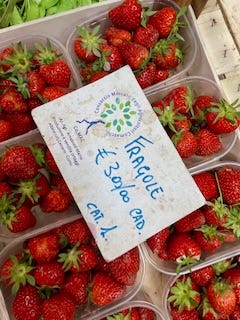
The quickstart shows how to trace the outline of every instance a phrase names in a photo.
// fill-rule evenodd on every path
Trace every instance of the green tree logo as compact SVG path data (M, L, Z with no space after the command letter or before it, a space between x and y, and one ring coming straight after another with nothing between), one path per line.
M101 115L102 119L106 120L106 125L105 123L106 128L114 128L119 134L124 126L131 127L133 126L132 119L137 113L136 111L132 110L131 109L131 103L128 99L126 102L121 101L121 100L118 96L115 100L115 101L116 102L111 104L107 103L104 104L105 110Z

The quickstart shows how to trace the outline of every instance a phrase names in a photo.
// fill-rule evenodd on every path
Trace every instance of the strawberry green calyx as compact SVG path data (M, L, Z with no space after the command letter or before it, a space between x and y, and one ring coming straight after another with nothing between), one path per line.
M110 316L106 316L108 317L105 319L110 320L130 320L131 318L130 319L131 315L130 312L126 315L124 315L121 313Z
M232 263L232 259L226 259L222 261L220 261L218 262L213 264L214 273L218 276L222 274L231 267Z
M240 210L239 205L235 205L231 207L230 208L229 213L227 217L225 224L224 222L224 227L225 227L232 230L235 236L239 239L240 237Z
M18 206L21 206L27 198L30 199L30 200L33 204L38 202L40 196L38 193L39 188L41 188L36 185L36 181L39 179L40 175L38 174L37 176L32 179L28 180L22 180L20 181L18 186L14 192L14 194L19 194L21 195L19 200L18 202Z
M230 123L235 124L237 120L240 120L240 113L238 110L240 106L240 104L238 104L238 99L236 100L232 103L231 104L227 102L223 97L219 102L220 103L212 103L212 107L209 108L209 112L215 112L218 114L217 115L213 123L216 123L220 118L224 118L228 120Z
M202 300L200 307L201 310L202 308L202 315L203 317L207 317L209 313L211 315L211 319L216 319L216 320L218 319L218 315L214 309L211 305L207 297L207 295L205 295Z
M105 40L101 38L101 36L99 32L100 28L100 25L96 25L91 31L84 27L77 26L77 32L81 39L81 44L84 49L86 49L86 56L87 56L92 52L93 52L95 56L100 57L101 55L99 45L106 42Z
M35 43L35 47L37 50L37 52L34 57L41 65L50 64L55 61L59 59L62 55L62 53L57 53L52 47L49 39L47 39L46 45L42 45L39 43Z
M176 281L175 285L171 287L170 292L170 296L168 297L168 301L169 303L173 303L173 306L179 308L177 309L181 312L185 309L189 310L198 306L199 302L198 303L199 297L200 295L198 291L194 290L192 287L192 282L189 276L185 279Z
M11 80L15 85L17 89L17 91L21 93L24 99L26 99L30 97L30 93L29 93L27 81L25 76L20 74L18 74L14 77L10 77L9 80Z
M157 11L150 10L148 7L143 7L142 13L141 24L144 27L146 27L146 25L148 18L156 13Z
M218 227L214 225L203 224L200 228L196 229L197 231L201 231L204 235L205 238L211 240L215 238L216 238L221 241L223 240L223 238L220 231L218 231Z
M184 21L179 21L179 20L187 11L187 6L182 6L184 7L181 7L177 14L176 19L176 20L172 26L172 28L171 32L168 37L172 37L174 36L178 40L184 41L185 39L178 32L180 28L184 28L188 26L186 22Z
M34 144L33 144L29 147L31 151L34 156L35 160L39 167L42 167L46 165L45 158L45 153L46 147L45 145L40 143L41 144L36 143Z
M81 262L81 260L80 255L82 251L80 250L78 250L79 244L78 242L73 248L68 249L66 253L61 253L60 252L58 261L62 263L63 263L63 268L65 271L69 271L73 266L78 270L79 270L79 265Z

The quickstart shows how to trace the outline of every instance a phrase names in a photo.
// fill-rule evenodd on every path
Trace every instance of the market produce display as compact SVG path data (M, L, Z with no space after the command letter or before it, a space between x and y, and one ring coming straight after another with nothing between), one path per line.
M142 267L141 256L138 248L136 247L111 262L106 262L101 255L90 231L84 219L80 218L75 221L42 233L28 239L22 243L17 253L10 254L1 265L1 286L6 286L14 297L11 309L16 320L38 320L42 314L44 320L63 319L73 320L78 311L84 314L84 307L89 311L90 306L103 307L108 305L114 301L124 298L131 289L136 289L139 281L138 277ZM29 298L32 303L27 303Z
M122 320L126 319L131 320L154 320L156 319L156 315L154 311L148 308L144 307L133 307L131 308L122 310L122 311L111 315L101 319L102 320Z
M193 272L187 275L178 277L174 283L171 286L167 297L169 310L169 317L174 320L185 320L189 319L196 320L200 319L204 320L217 319L226 320L224 319L237 320L240 316L240 292L239 288L240 278L240 260L238 255L233 258L220 261L212 265Z
M204 259L215 252L220 251L218 257L221 258L221 247L226 243L230 244L240 240L240 213L239 209L240 195L240 166L236 164L235 166L225 165L208 171L204 170L197 174L193 174L193 178L206 200L206 204L195 211L190 213L172 225L162 230L150 238L146 242L148 247L160 260L171 261L176 264L176 273L181 272L183 267L190 272L192 265L204 263Z

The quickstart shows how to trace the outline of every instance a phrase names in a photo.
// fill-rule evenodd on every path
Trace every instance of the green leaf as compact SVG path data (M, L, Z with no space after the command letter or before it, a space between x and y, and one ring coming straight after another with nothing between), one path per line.
M44 0L40 1L40 4L43 8L48 9L54 6L58 3L59 0Z

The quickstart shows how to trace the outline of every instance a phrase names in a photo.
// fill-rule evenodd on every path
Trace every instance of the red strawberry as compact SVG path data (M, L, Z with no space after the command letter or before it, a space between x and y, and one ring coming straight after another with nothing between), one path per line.
M119 283L110 276L106 274L99 272L95 274L94 275L92 280L91 293L91 299L92 303L98 306L104 306L118 299L122 298L125 294L125 287L121 284Z
M56 189L50 188L47 194L46 194L41 198L40 205L41 210L46 213L57 212L61 212L66 211L69 207L69 203L70 205L68 198L58 190Z
M196 153L197 147L197 141L193 133L189 131L179 131L173 135L171 139L173 142L181 158L188 158L192 156Z
M70 244L74 246L75 245L78 243L82 244L87 243L87 241L91 235L91 233L84 219L82 218L81 218L77 220L66 224L63 227L63 232Z
M126 318L130 320L141 320L140 316L136 308L129 308L131 309L126 309L122 311L117 315L113 315L114 318L118 316L120 316L120 320L122 316L123 319L127 319Z
M199 260L201 256L202 252L201 248L199 245L191 235L186 233L180 233L174 232L169 238L167 246L167 251L169 259L178 263L177 271L180 271L181 267L186 265L189 266L190 264Z
M60 172L59 169L51 152L48 148L46 148L45 153L45 161L47 169L52 173L57 174L61 173Z
M34 98L30 98L25 100L27 104L28 108L28 109L31 113L31 109L32 111L33 109L38 107L43 104L42 100L41 102L39 98L35 97Z
M131 41L132 37L131 32L127 30L123 29L116 28L112 26L110 26L105 32L105 36L108 43L112 45L117 46L121 44L126 41Z
M220 320L217 313L211 305L206 294L204 293L202 300L201 306L200 307L199 312L202 317L201 319L204 320L214 320L218 319Z
M154 320L155 318L155 313L152 309L145 307L136 307L137 310L139 315L140 315L140 320Z
M122 67L123 65L123 61L119 51L118 48L113 45L108 45L110 44L102 43L104 44L100 44L101 56L101 57L97 59L94 63L94 66L98 67L101 70L110 71L108 72L114 71Z
M156 70L156 68L155 64L151 63L147 64L142 70L138 70L135 74L135 76L141 88L144 89L148 87L153 84L154 79Z
M28 97L33 98L35 97L42 92L46 85L44 80L40 74L39 72L34 71L27 73L27 78L28 94L29 92Z
M94 71L91 75L87 82L88 83L93 83L93 82L98 80L108 75L109 73L108 71L102 70L96 70L98 71Z
M226 205L222 203L222 199L220 197L216 199L208 202L207 203L203 208L203 212L206 220L206 223L209 224L214 225L218 227L223 226L227 219L228 214L229 210L227 206Z
M108 16L112 23L114 27L129 30L131 31L134 30L140 26L142 15L142 5L136 0L124 0L121 4L115 7L108 12Z
M8 229L12 232L15 233L21 232L35 226L37 221L36 218L28 207L24 205L22 205L13 212L11 216L10 214L9 220L8 217L6 223Z
M29 147L25 146L19 146L21 145L17 146L13 146L11 147L3 154L1 162L1 167L3 171L3 172L7 177L7 178L15 180L26 179L31 179L35 177L37 173L38 169L38 167L34 157Z
M215 276L215 272L212 266L210 265L211 266L202 267L201 269L193 271L190 273L190 277L194 283L196 283L198 286L203 287L207 286L213 280Z
M135 42L144 46L149 49L151 48L157 43L159 35L157 29L153 26L151 24L147 24L146 27L142 26L140 26L134 31L133 38L133 42Z
M229 269L224 272L223 277L224 279L228 279L231 286L232 286L236 296L236 303L239 304L240 304L240 268L235 268L233 269Z
M149 51L145 46L132 42L125 42L118 46L120 53L125 63L129 65L133 70L137 70L143 68L141 67L145 65L149 58Z
M125 285L129 285L130 286L134 284L137 273L139 271L140 265L140 258L139 251L137 247L135 247L119 257L108 263L109 270L113 277L119 282Z
M218 189L216 181L214 176L211 172L203 171L192 176L195 182L203 195L207 201L212 199L217 198L218 194Z
M47 299L43 301L42 308L42 316L44 320L74 320L75 316L76 309L74 303L67 293L62 292L58 292Z
M16 320L38 320L41 316L41 311L42 301L39 294L37 289L34 287L30 285L26 285L20 289L14 298L12 309L13 314Z
M167 245L167 241L169 237L171 232L169 227L167 227L165 228L146 240L147 245L148 245L152 252L157 255L160 259L164 260L168 260L167 249L166 251Z
M173 89L168 93L164 99L164 102L169 106L172 102L173 104L173 109L178 111L179 112L184 114L188 112L191 109L193 100L193 93L191 89L189 87L185 86L180 86Z
M154 84L161 82L165 80L169 77L169 72L168 70L164 70L157 68L155 74L153 81L153 85Z
M56 99L73 91L73 89L69 88L62 87L60 86L51 85L49 86L44 88L44 89L41 94L42 99L47 102L51 101Z
M205 223L205 218L203 212L199 209L197 209L186 216L182 218L176 222L174 224L175 229L179 232L188 232L200 227Z
M207 109L211 107L212 103L216 103L218 101L213 96L205 95L198 95L193 105L193 114L195 119L197 119L197 121L201 121L205 120L205 114L207 110Z
M14 133L13 127L11 122L7 119L0 119L0 142L2 142L7 140L13 137Z
M43 78L45 82L49 85L55 86L59 86L65 88L69 86L71 78L71 70L66 61L60 59L55 61L50 64L42 65L40 67L39 73Z
M159 40L152 49L151 53L152 55L153 62L155 63L157 68L160 69L166 70L175 69L182 61L182 53L180 49L178 48L176 43L175 43L171 38L166 40L164 39Z
M209 131L208 129L204 128L202 129L200 129L196 135L197 142L197 146L196 155L201 156L205 156L217 153L218 152L222 149L222 144L220 138L215 134Z
M12 125L13 131L14 136L16 136L24 134L32 130L36 129L36 125L32 118L31 114L28 112L23 112L21 113L7 114L6 117Z
M240 202L240 170L235 167L225 166L217 170L217 176L219 183L220 189L222 193L223 201L228 204L231 205L235 204Z
M9 196L12 193L13 189L11 185L4 181L0 181L0 198L2 198L5 194L5 196Z
M238 240L240 237L240 223L239 206L237 205L235 206L230 207L227 217L226 222L225 222L223 227L226 228L227 234L231 233L229 234L231 235L233 232L233 234ZM232 236L230 236L230 239L231 239ZM229 239L228 236L227 238ZM225 240L225 237L224 238Z
M208 252L214 252L221 247L222 243L223 243L223 239L220 232L218 231L216 226L204 224L200 229L194 231L194 238L197 242L203 251Z
M160 39L161 38L167 38L171 32L174 24L177 18L177 14L176 10L172 7L165 7L159 10L151 16L149 18L149 24L153 25L158 31Z
M1 66L1 67L5 73L7 71L14 65L11 65L11 63L6 63L6 59L7 60L16 53L16 48L15 50L14 46L8 46L1 50L0 54ZM5 61L5 65L4 63Z
M236 101L231 104L228 103L225 99L221 99L219 103L214 104L211 108L209 108L207 113L206 116L207 125L210 131L216 134L224 134L232 132L238 128L239 126L240 121L240 117L237 111L238 106Z
M33 272L33 275L35 279L37 285L42 286L60 286L63 284L64 280L64 276L65 274L61 263L57 261L53 261L49 262L40 264L37 265Z
M217 313L219 317L223 319L227 319L233 311L235 309L236 301L236 297L233 289L226 280L222 279L218 279L217 281L213 281L207 288L207 296L211 305Z
M27 247L29 249L30 253L33 257L38 263L42 263L49 262L57 258L60 249L60 245L58 241L58 236L55 234L48 233L44 233L42 234L34 237L28 240Z
M173 320L199 320L199 318L197 312L194 310L185 310L181 312L177 309L179 308L172 308L170 312L172 319Z
M69 201L73 201L74 199L72 194L67 184L63 178L62 177L57 181L56 186L56 188L63 194L67 197Z
M76 305L83 305L87 303L88 297L88 288L90 281L90 273L86 272L79 272L75 273L71 273L67 275L65 279L64 284L62 287L69 295L72 298Z
M229 319L232 320L239 320L240 318L240 306L239 304L235 306L235 308L231 314Z
M28 111L27 105L21 93L16 90L15 87L11 86L12 87L9 87L4 91L0 97L0 102L1 108L4 112L11 113L25 112Z

